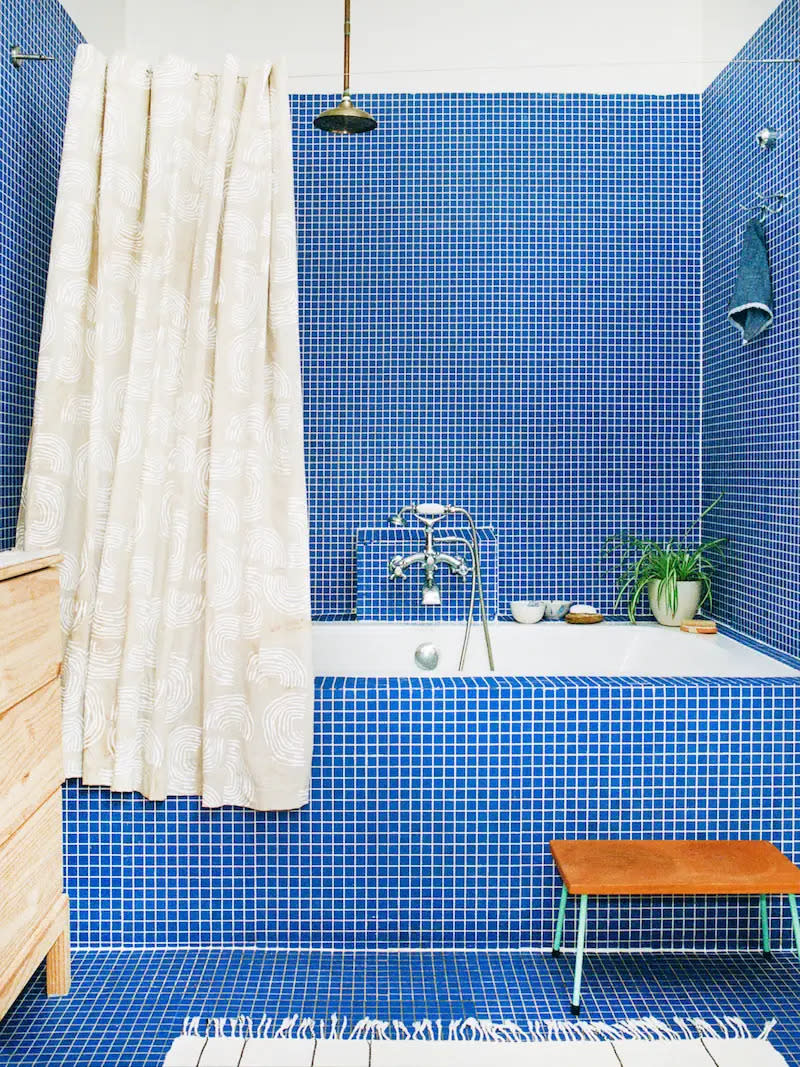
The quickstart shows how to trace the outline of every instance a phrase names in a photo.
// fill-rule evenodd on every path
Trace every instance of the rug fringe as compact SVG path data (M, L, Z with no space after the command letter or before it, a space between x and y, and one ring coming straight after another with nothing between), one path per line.
M611 1023L552 1019L528 1021L526 1029L509 1019L499 1022L471 1017L449 1021L422 1019L409 1026L401 1020L382 1020L365 1017L350 1025L347 1016L332 1014L328 1020L318 1020L293 1014L280 1021L263 1015L256 1023L252 1016L241 1014L236 1016L202 1017L185 1017L182 1035L195 1037L276 1038L315 1038L430 1041L435 1040L482 1042L518 1042L541 1043L577 1041L646 1040L681 1040L701 1038L749 1038L753 1036L747 1024L738 1016L722 1016L711 1019L674 1017L672 1026L651 1016ZM777 1022L773 1019L766 1022L756 1038L766 1040Z

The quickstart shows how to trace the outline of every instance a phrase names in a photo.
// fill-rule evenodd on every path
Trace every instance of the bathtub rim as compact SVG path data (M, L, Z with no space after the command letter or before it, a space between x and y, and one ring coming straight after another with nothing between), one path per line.
M488 673L482 674L385 674L375 675L314 673L315 685L325 683L325 688L335 687L332 683L388 682L395 683L415 682L430 686L431 682L447 683L463 686L485 683L501 683L506 687L513 687L515 683L550 683L559 688L573 688L582 684L596 688L598 684L609 685L621 683L623 688L635 686L662 687L676 684L707 687L711 684L741 687L758 683L785 686L800 685L800 658L743 634L724 623L716 622L720 634L793 670L796 674L754 675L730 675L696 674L683 675L555 674ZM408 622L401 620L359 620L352 616L313 618L311 626L353 625L373 628L414 627L442 627L452 630L463 630L463 623L444 620L430 623ZM633 627L625 616L606 617L605 622L615 626ZM490 621L490 626L499 625L523 628L512 619L497 618ZM651 629L662 629L655 620L643 619L634 624ZM553 627L567 624L544 620L538 624Z

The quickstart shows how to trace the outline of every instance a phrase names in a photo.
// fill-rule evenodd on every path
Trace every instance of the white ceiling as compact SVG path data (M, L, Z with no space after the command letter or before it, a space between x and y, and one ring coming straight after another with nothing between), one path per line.
M353 84L354 91L501 90L628 92L695 92L702 89L778 4L775 0L496 0L488 5L482 0L353 0L352 22ZM223 53L232 52L247 66L279 54L287 56L294 91L334 91L339 87L341 63L341 0L64 0L66 7L85 37L107 52L120 49L152 59L169 51L185 55L205 70L218 70Z

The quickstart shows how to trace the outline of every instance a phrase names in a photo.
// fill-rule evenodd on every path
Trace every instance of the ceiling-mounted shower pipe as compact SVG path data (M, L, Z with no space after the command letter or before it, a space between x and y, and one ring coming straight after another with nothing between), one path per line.
M355 134L368 132L377 128L377 121L365 111L354 106L351 99L350 90L350 0L344 0L344 43L343 66L343 92L341 101L337 106L322 113L314 119L314 127L324 131L339 134Z

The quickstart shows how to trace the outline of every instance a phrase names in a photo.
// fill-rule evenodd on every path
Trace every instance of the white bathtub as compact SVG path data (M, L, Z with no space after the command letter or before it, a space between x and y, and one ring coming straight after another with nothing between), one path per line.
M587 626L545 622L526 627L509 621L490 624L497 675L513 676L774 677L800 677L800 671L723 635L705 636L688 634L653 623L606 622ZM314 670L317 676L397 677L426 675L456 675L464 625L446 623L430 625L407 623L321 622L313 625ZM465 675L479 676L489 674L481 625L474 624ZM433 643L440 652L439 665L435 671L422 671L415 665L414 652L423 643Z

